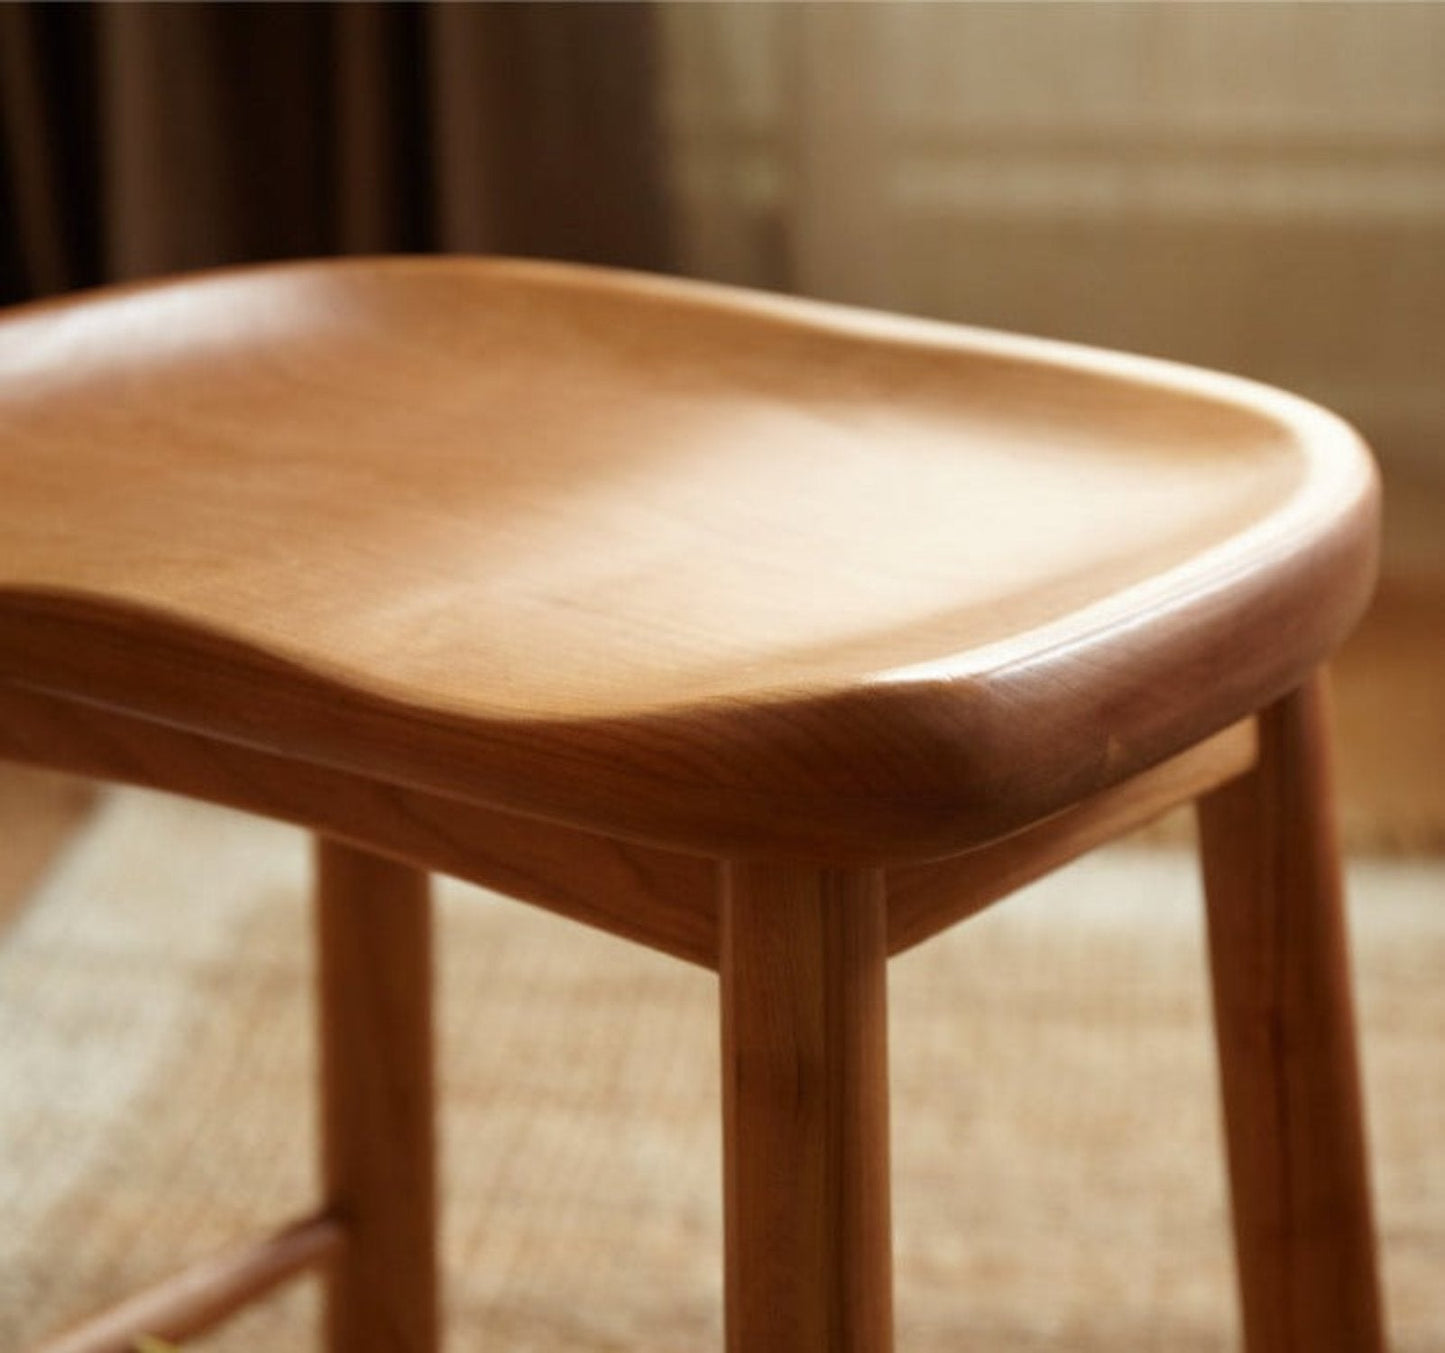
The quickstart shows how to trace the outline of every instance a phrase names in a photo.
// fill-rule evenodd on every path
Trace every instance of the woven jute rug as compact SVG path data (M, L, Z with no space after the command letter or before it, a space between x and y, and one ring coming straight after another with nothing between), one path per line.
M1223 1351L1237 1344L1196 880L1187 853L1124 847L1100 853L896 963L892 971L899 1344L905 1350ZM0 1349L17 1348L59 1322L307 1205L314 1189L306 842L298 832L194 805L131 792L113 794L0 942ZM714 978L462 885L440 887L445 1238L452 1350L715 1350L720 1337L718 1064ZM1445 1350L1445 868L1397 859L1354 869L1353 910L1388 1302L1397 1353ZM287 1353L315 1347L316 1293L302 1285L196 1346L235 1353Z

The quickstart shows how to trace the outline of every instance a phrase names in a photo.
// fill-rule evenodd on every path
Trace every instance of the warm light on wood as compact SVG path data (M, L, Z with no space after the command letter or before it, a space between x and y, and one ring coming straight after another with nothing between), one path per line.
M712 866L707 859L621 841L232 744L112 712L0 685L0 757L184 795L307 827L406 864L455 876L703 966L717 966L716 900Z
M1199 812L1209 927L1210 956L1246 1343L1249 1353L1377 1353L1384 1348L1339 860L1329 790L1328 729L1323 681L1317 679L1260 715L1260 762L1253 773L1202 799Z
M30 1353L129 1353L136 1338L144 1333L169 1340L189 1339L213 1327L284 1282L314 1268L337 1253L343 1242L341 1226L326 1216L295 1223L261 1242L245 1242L192 1266L33 1349Z
M1380 1319L1316 671L1361 612L1373 584L1378 488L1370 459L1350 428L1304 401L1243 381L1117 354L593 268L452 258L289 265L144 286L17 310L0 327L0 756L251 809L317 832L323 1177L328 1220L157 1289L46 1353L112 1353L127 1331L195 1329L327 1252L329 1353L435 1353L439 1332L430 869L455 874L719 972L722 1037L727 1336L730 1353L890 1353L892 1336L886 961L897 953L1163 809L1201 795L1216 1004L1249 1353L1377 1353Z
M942 855L1006 834L1158 762L1299 682L1359 616L1373 576L1376 477L1353 432L1314 406L1248 382L1116 354L695 284L540 263L400 259L252 269L22 308L1 321L0 680L81 698L269 751L632 839L714 855L788 854L866 864Z
M323 1183L328 1210L345 1226L347 1243L330 1269L325 1331L327 1353L437 1353L440 1315L437 1270L432 928L431 902L426 874L322 838L316 849Z
M735 864L722 877L722 1002L727 1346L730 1353L889 1353L892 1347L891 1258L886 1003L886 920L882 878L878 871L831 871L800 865Z
M1246 772L1255 763L1256 739L1253 719L1230 728L1166 762L1016 834L953 858L891 870L887 875L890 954L903 952L1102 844L1120 836Z

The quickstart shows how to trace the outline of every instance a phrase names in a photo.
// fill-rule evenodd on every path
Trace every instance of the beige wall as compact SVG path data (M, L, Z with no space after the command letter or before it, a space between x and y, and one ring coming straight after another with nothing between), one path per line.
M666 10L668 116L687 267L695 273L1179 357L1265 378L1325 400L1362 423L1387 459L1445 475L1445 4L1052 4L674 5Z

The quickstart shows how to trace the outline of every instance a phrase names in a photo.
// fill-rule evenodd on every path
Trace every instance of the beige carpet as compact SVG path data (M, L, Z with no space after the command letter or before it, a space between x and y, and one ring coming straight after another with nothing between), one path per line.
M904 1350L1225 1351L1235 1340L1196 886L1186 854L1123 848L1101 854L897 963L892 976L900 1348ZM0 1345L13 1349L70 1314L303 1206L312 1185L304 840L287 829L135 792L113 795L0 943ZM446 1232L452 1350L687 1350L716 1348L719 1335L717 1066L711 977L463 887L442 888ZM1354 908L1388 1293L1397 1353L1445 1351L1445 867L1399 860L1355 869ZM239 1320L203 1348L287 1353L313 1347L314 1293L303 1288Z

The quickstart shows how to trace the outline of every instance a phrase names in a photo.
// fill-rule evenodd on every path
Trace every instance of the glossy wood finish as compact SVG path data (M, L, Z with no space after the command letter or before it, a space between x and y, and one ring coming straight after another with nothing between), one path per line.
M433 1076L431 905L425 874L322 838L317 844L323 1167L327 1211L343 1225L346 1241L330 1268L325 1344L330 1353L435 1353L439 1346Z
M717 901L713 864L708 859L625 842L276 756L69 701L0 686L0 757L180 794L295 823L402 863L459 877L704 967L718 966ZM1246 771L1254 756L1253 721L1245 721L1121 785L1099 793L1031 828L957 856L887 870L889 953L900 953L1092 848Z
M945 855L1017 829L1181 750L1293 686L1334 644L1360 611L1372 578L1376 481L1353 433L1313 406L1245 382L1135 358L690 284L551 265L448 259L294 265L160 284L20 310L0 325L0 680L102 703L220 738L614 835L718 855L787 855L861 863Z
M203 1260L32 1349L30 1353L132 1353L141 1334L169 1340L186 1340L212 1329L250 1303L333 1256L343 1243L341 1227L330 1217L318 1217L296 1223L259 1242L248 1242Z
M1074 859L1245 773L1256 761L1255 721L1246 720L1124 783L1101 792L1037 824L1000 840L943 860L887 870L889 954L899 954L980 911Z
M1376 1353L1384 1348L1339 864L1331 800L1323 683L1317 679L1261 714L1260 764L1252 774L1203 800L1200 812L1215 1007L1246 1342L1249 1353Z
M736 863L724 869L721 924L727 1347L731 1353L887 1353L892 1346L886 1003L887 931L881 872L841 871L794 864Z
M329 1210L348 1237L332 1267L331 1353L432 1353L437 1337L429 910L423 869L454 872L721 972L728 1344L733 1353L886 1353L891 1346L886 958L1179 799L1202 792L1215 978L1250 1353L1376 1353L1377 1314L1339 911L1314 688L1270 708L1255 770L1251 717L1306 679L1360 613L1373 579L1377 481L1355 434L1318 408L1245 382L1134 358L689 284L552 265L446 259L296 265L243 271L28 308L0 322L0 755L226 802L318 829L325 1171Z

